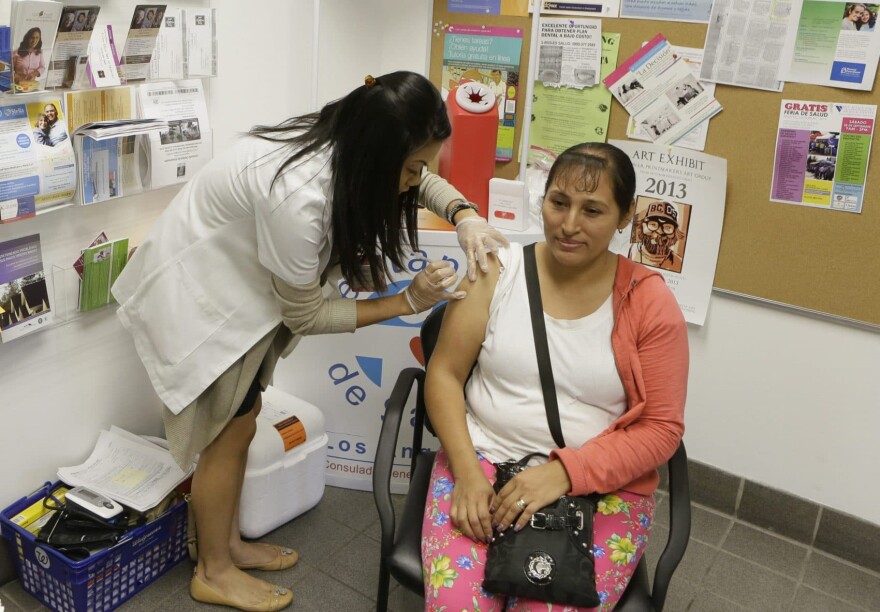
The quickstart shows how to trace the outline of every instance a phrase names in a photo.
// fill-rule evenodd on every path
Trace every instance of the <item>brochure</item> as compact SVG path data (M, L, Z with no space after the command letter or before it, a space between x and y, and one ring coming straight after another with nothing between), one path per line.
M165 12L162 25L159 31L152 57L150 64L150 78L154 80L165 79L182 79L185 75L184 69L185 51L185 30L183 16L183 9L170 7Z
M794 42L793 36L800 4L799 0L780 0L776 2L765 2L761 0L714 0L704 48L705 54L700 76L702 80L718 83L780 92L783 87L781 72L784 57L790 57L790 50Z
M496 151L496 162L512 161L516 119L517 100L520 84L520 62L523 33L522 28L469 25L448 25L445 29L441 90L444 100L462 79L480 82L495 93L499 116L499 121Z
M97 88L117 86L121 84L121 78L119 72L119 65L120 61L117 52L112 26L109 24L95 31L91 39L89 47L85 75L88 87ZM77 86L83 87L87 84L78 79Z
M83 276L83 266L84 262L83 251L72 266L81 280ZM91 243L88 248L90 248L103 243L108 242L108 238L105 232L102 231Z
M683 22L708 23L712 6L712 0L622 0L620 8L620 18L629 18Z
M212 159L212 134L202 82L200 78L180 81L147 83L138 86L138 98L141 116L147 119L161 120L167 123L167 128L159 132L153 132L144 140L148 153L150 169L150 187L155 188L182 182L188 179Z
M703 121L675 142L676 146L702 151L705 147L709 123L708 119ZM691 72L695 78L699 79L704 49L673 46L673 53L677 60L683 62L690 67ZM627 124L626 137L639 140L651 140L649 136L640 131L635 121L630 117ZM702 81L698 83L711 95L714 96L715 84Z
M878 3L864 4L822 0L804 0L800 15L796 31L794 46L790 63L783 72L783 79L791 81L867 91L872 90L880 56L880 30L876 22L879 7Z
M39 234L32 235L0 242L0 342L7 342L47 326L52 322L53 318L50 306L42 259Z
M137 5L135 8L119 67L121 77L127 82L143 81L150 77L150 64L153 51L166 8L165 4L159 5Z
M185 56L185 73L187 77L217 77L217 57L216 8L188 8L184 10L186 51Z
M58 27L58 31L49 66L46 87L52 88L64 86L70 88L76 78L76 68L80 59L87 60L89 52L90 41L100 10L100 6L65 6Z
M602 81L631 115L639 131L657 144L671 144L701 123L721 111L722 107L712 94L703 87L693 74L687 63L679 60L672 47L662 34L658 34Z
M12 3L11 27L12 47L13 89L15 93L34 92L45 88L57 30L63 7L62 3L51 0L19 0Z
M0 106L0 223L27 217L67 201L73 197L76 183L73 149L69 138L60 98L46 93L36 97L16 98L28 102L12 103Z
M782 100L770 197L772 201L857 213L861 212L866 189L867 171L876 117L877 105L870 105L791 100Z
M565 86L578 89L594 86L598 82L600 70L602 45L601 19L541 18L540 28L538 71L538 80L546 86L554 87Z
M123 86L114 88L76 91L66 92L65 97L69 128L73 133L85 124L128 119L134 118L137 111L135 93L135 88L131 86Z
M79 306L79 311L88 311L105 306L115 301L110 291L111 287L127 263L128 245L128 238L123 238L92 246L84 250L82 254L82 280L80 285Z
M722 158L675 147L662 147L655 144L613 140L609 142L628 154L635 168L637 177L636 210L632 223L613 239L611 250L660 272L678 301L686 321L698 325L704 325L714 279L723 223L727 178L727 161Z

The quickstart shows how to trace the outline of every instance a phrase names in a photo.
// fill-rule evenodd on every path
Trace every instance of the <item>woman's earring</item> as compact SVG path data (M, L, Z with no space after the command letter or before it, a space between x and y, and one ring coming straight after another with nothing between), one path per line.
M618 230L617 230L619 234L622 234L623 232L623 228L618 228Z

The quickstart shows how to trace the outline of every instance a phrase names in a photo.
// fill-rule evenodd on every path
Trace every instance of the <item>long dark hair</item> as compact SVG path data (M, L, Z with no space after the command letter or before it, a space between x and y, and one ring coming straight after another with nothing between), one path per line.
M273 181L288 167L326 148L331 147L332 195L332 235L334 250L345 280L359 284L371 280L374 287L384 287L382 273L388 273L385 257L400 269L404 267L406 244L417 250L417 214L418 186L399 194L401 170L408 156L428 143L449 138L451 128L440 93L427 78L412 72L400 71L381 76L358 88L339 100L329 103L316 113L291 118L275 126L255 126L249 134L271 141L289 144L293 152L280 166ZM370 280L365 276L362 264L369 264Z
M40 39L33 51L38 55L41 53L42 45L42 35L40 27L31 27L25 34L16 53L21 57L26 57L30 51L26 46L31 35L35 31L40 34Z
M555 160L549 172L545 187L545 194L557 177L562 181L577 181L577 188L582 191L589 192L595 191L603 172L605 172L612 190L617 205L622 217L627 214L634 199L636 186L636 175L631 160L621 149L606 143L581 143L566 150Z

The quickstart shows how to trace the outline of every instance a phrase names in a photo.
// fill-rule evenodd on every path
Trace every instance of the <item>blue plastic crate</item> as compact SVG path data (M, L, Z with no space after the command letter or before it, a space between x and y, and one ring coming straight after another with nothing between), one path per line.
M3 537L8 541L22 587L46 606L58 612L102 612L114 610L136 594L187 556L187 506L183 501L172 507L160 517L147 525L133 529L125 535L122 541L81 561L73 561L51 547L37 543L33 534L11 522L11 518L30 505L42 499L60 483L54 483L35 494L15 502L0 514L0 527Z

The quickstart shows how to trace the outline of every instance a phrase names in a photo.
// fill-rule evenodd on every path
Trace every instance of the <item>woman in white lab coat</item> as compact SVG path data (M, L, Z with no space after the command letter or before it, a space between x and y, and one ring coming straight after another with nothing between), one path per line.
M508 241L476 213L476 207L442 179L425 171L452 130L439 92L427 79L414 73L398 72L373 79L314 114L289 119L276 127L260 126L195 176L170 203L114 285L121 320L133 336L136 349L163 404L166 432L174 457L185 467L198 452L199 460L192 484L192 502L198 534L198 562L190 593L196 600L247 610L278 610L291 603L290 591L243 573L242 569L280 570L296 563L296 552L279 546L242 542L238 530L238 510L249 445L255 433L261 391L268 383L277 359L291 350L299 335L346 332L380 321L421 312L448 298L461 299L465 294L447 291L457 279L449 262L432 262L402 293L366 300L329 299L321 288L336 264L342 277L353 285L383 286L387 263L403 268L407 252L416 246L417 209L420 204L453 222L468 259L469 274L475 277L477 264L485 271L487 254Z

